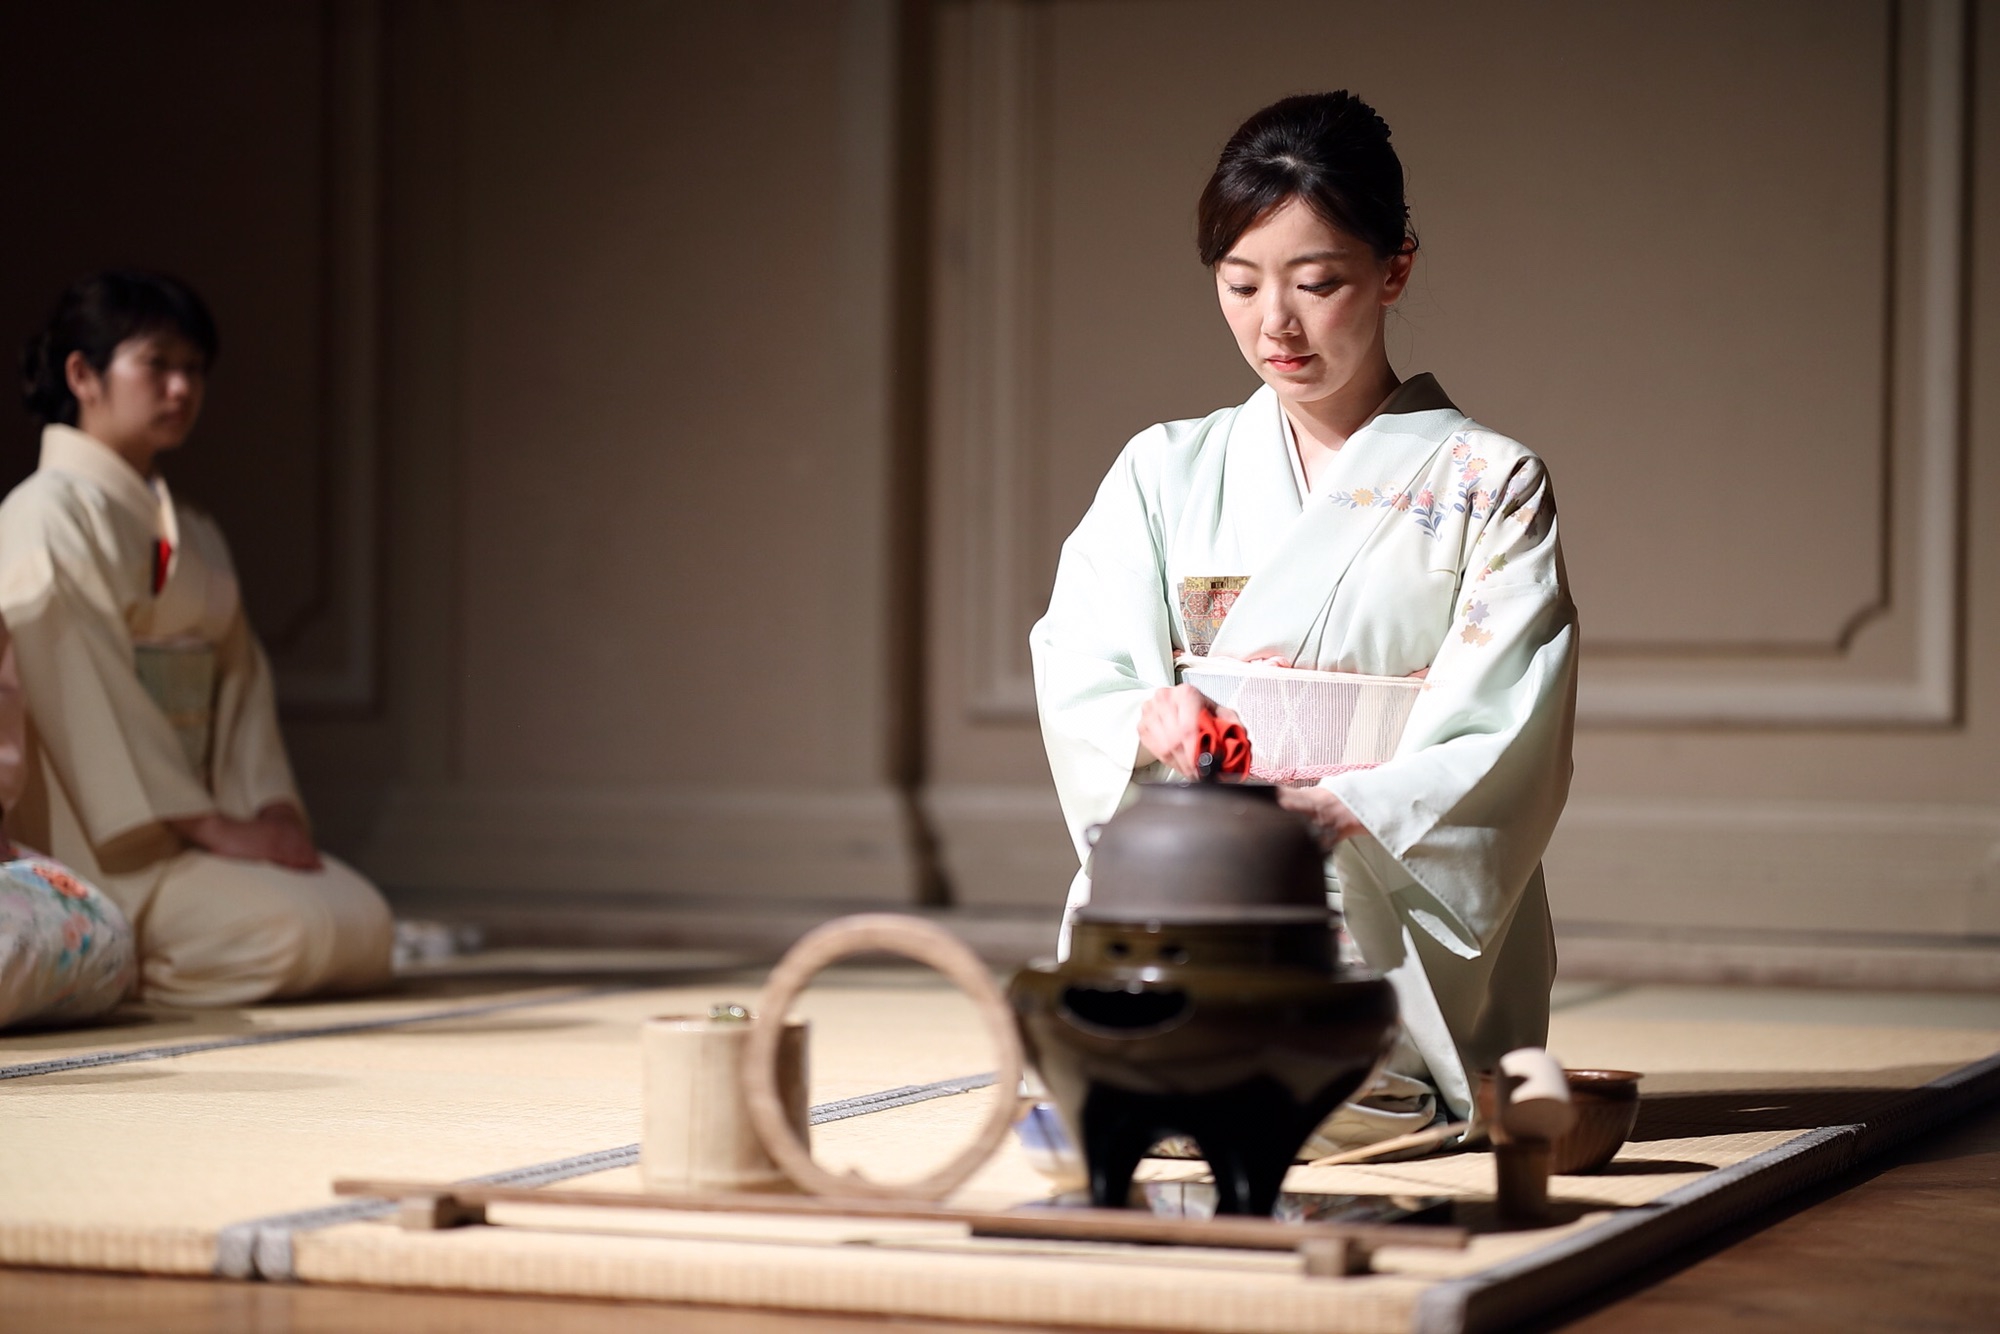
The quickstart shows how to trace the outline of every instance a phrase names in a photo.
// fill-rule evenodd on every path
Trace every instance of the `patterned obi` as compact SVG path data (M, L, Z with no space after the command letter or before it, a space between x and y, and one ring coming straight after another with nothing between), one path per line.
M192 639L136 642L135 646L135 671L143 687L169 721L192 767L205 784L208 780L217 682L216 652L212 644Z

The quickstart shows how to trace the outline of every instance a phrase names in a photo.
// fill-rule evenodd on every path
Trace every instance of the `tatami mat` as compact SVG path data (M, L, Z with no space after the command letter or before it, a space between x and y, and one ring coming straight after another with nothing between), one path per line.
M0 1065L97 1049L136 1050L160 1039L284 1029L318 1035L0 1082L0 1262L187 1273L214 1272L247 1223L276 1218L275 1272L308 1281L649 1299L1054 1324L1220 1330L1453 1328L1468 1324L1480 1283L1657 1216L1670 1201L1805 1148L1818 1127L1874 1124L1905 1114L1915 1089L2000 1049L2000 997L1831 997L1709 989L1568 987L1559 997L1550 1046L1568 1063L1642 1069L1647 1097L1634 1140L1606 1174L1557 1179L1558 1226L1503 1232L1490 1217L1491 1159L1475 1153L1386 1166L1296 1170L1292 1188L1331 1192L1454 1195L1477 1238L1468 1253L1385 1249L1370 1277L1305 1279L1293 1257L974 1240L951 1228L735 1220L514 1206L494 1209L494 1225L426 1235L340 1211L301 1220L297 1212L338 1205L328 1188L338 1175L459 1181L577 1157L575 1187L636 1190L630 1156L591 1160L639 1138L638 1024L646 1017L755 998L754 974L633 990L544 987L281 1008L47 1039L0 1040ZM992 1069L975 1014L957 993L922 971L846 969L824 976L799 1007L813 1023L811 1099L818 1104ZM967 1140L997 1091L988 1089L850 1117L815 1129L821 1161L891 1179L919 1175ZM958 1202L1004 1207L1046 1189L1010 1142L963 1191ZM329 1031L364 1018L396 1020L391 1027ZM1196 1164L1156 1164L1159 1174L1184 1173Z

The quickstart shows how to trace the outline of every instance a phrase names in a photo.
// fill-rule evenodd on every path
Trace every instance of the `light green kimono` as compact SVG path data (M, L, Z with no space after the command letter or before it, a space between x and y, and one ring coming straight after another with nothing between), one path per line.
M1086 830L1116 812L1146 757L1136 743L1139 707L1152 690L1176 683L1174 656L1190 642L1178 608L1183 579L1248 576L1210 651L1232 658L1281 657L1295 667L1399 677L1429 669L1395 754L1383 765L1324 778L1370 832L1342 843L1328 862L1330 890L1365 961L1395 984L1406 1028L1403 1072L1429 1076L1455 1119L1470 1115L1470 1077L1509 1049L1545 1041L1555 954L1540 862L1570 785L1577 631L1559 548L1555 507L1543 463L1522 445L1470 421L1427 374L1408 381L1346 444L1309 497L1277 396L1264 387L1241 406L1144 430L1122 452L1063 551L1049 610L1030 634L1044 737L1066 819L1084 866L1071 890L1070 914L1088 900Z

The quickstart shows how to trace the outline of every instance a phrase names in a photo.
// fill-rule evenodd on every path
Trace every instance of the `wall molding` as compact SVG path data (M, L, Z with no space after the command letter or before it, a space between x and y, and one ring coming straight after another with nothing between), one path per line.
M1058 914L1078 864L1053 786L933 785L922 793L922 808L939 837L941 855L955 905L973 908L1042 908Z
M1613 801L1573 801L1564 815L1546 860L1557 921L1611 925L1701 925L1722 930L1817 929L1958 938L1993 934L2000 925L2000 807L1965 804L1746 799Z
M1885 584L1879 604L1859 610L1827 645L1767 653L1586 642L1578 715L1584 726L1942 725L1958 719L1962 661L1958 615L1962 587L1960 478L1964 459L1964 310L1968 12L1964 0L1903 0L1888 6L1897 64L1890 79L1892 164L1886 206L1892 210L1887 365ZM962 185L944 204L947 244L962 291L942 322L942 346L958 398L953 443L964 459L964 712L975 722L1028 722L1036 716L1025 637L1034 615L1032 546L1043 450L1042 307L1032 284L1047 222L1047 6L1026 0L974 0L964 7L959 50L947 54L963 76L957 89Z
M1046 6L1016 0L975 0L966 6L960 49L946 56L964 74L954 90L965 142L959 146L961 195L947 200L944 251L955 263L958 289L943 341L958 401L953 444L964 456L964 562L965 708L978 721L1021 721L1035 718L1034 687L1025 642L1034 614L1025 574L1037 525L1033 519L1046 436L1041 368L1046 348L1041 304L1031 296L1045 248L1047 155Z
M1909 0L1889 6L1895 25L1892 124L1894 174L1889 184L1892 215L1887 346L1887 595L1882 606L1851 620L1838 643L1797 663L1733 654L1691 661L1682 646L1643 652L1632 646L1587 646L1578 717L1589 724L1751 724L1808 725L1949 724L1958 718L1962 660L1958 614L1962 595L1960 479L1964 470L1964 340L1969 102L1966 78L1968 15L1964 0Z
M1573 800L1562 818L1547 858L1552 907L1559 924L1647 929L1682 928L1694 923L1719 932L1796 931L1803 926L1864 935L1890 933L1944 940L2000 935L2000 805L1766 799L1716 800ZM928 789L924 804L942 836L958 902L973 907L1060 907L1076 864L1051 787L948 785Z
M379 573L382 185L383 172L384 28L380 0L358 0L324 7L326 140L321 190L326 232L321 277L325 359L321 369L323 523L316 596L299 617L270 636L279 700L288 709L370 710L378 701L380 617ZM331 629L332 661L294 661L285 649L319 627Z
M355 863L377 881L399 890L611 892L648 896L733 898L753 913L757 902L863 902L894 906L912 903L914 880L907 802L889 785L835 791L666 787L486 786L447 784L398 787L386 793Z

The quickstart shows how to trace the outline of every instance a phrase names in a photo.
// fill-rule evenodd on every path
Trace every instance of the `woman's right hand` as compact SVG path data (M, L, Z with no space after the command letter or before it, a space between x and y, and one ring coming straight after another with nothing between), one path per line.
M1139 741L1145 750L1184 777L1196 777L1200 740L1200 720L1205 712L1213 711L1224 723L1240 721L1231 710L1213 710L1207 699L1191 685L1183 685L1155 690L1143 704L1138 724Z
M300 871L318 870L322 863L300 821L275 818L268 811L251 820L235 819L213 811L206 815L171 822L173 829L189 842L217 855L243 860L265 862Z

